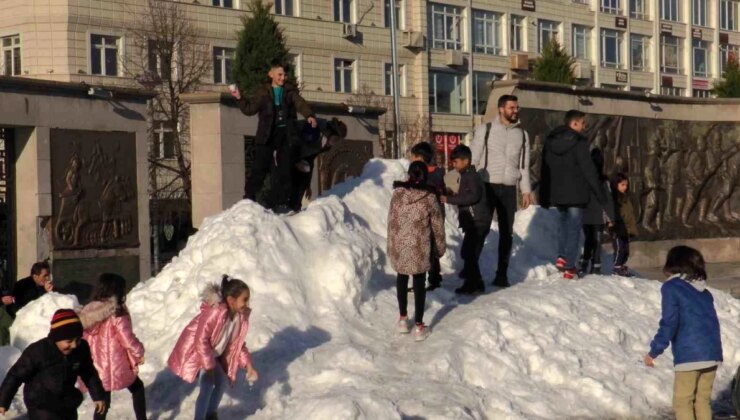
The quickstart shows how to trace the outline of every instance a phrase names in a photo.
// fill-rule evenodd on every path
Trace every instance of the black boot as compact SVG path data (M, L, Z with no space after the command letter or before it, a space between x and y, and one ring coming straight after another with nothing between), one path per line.
M509 282L506 274L498 273L498 271L492 283L493 286L496 287L502 288L506 288L510 287L510 283Z

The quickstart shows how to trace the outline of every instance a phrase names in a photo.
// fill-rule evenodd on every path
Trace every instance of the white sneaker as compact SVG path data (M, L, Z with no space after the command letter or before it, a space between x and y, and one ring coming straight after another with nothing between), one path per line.
M428 338L428 337L430 333L429 327L423 324L417 324L414 329L414 337L415 341L422 341Z
M407 317L403 317L398 319L397 325L397 329L398 333L402 334L406 334L410 333L410 330L409 321Z

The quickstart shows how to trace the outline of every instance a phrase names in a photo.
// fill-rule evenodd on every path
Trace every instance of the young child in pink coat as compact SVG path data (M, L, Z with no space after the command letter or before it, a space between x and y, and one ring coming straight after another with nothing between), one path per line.
M134 412L137 420L146 420L146 412L145 388L138 376L138 366L144 363L144 348L133 332L131 318L125 306L125 279L116 274L105 273L99 276L96 287L91 295L89 303L83 307L79 314L84 330L83 337L89 344L93 361L105 389L105 411L94 415L94 420L105 420L110 404L112 391L128 388L132 395Z
M177 375L187 382L192 384L198 376L200 390L195 409L195 420L217 420L217 410L224 392L227 378L233 386L239 367L246 369L248 382L253 383L258 379L258 374L252 365L252 359L244 341L248 328L250 290L243 281L223 275L221 286L211 285L205 289L199 314L188 324L181 334L168 360L168 366Z

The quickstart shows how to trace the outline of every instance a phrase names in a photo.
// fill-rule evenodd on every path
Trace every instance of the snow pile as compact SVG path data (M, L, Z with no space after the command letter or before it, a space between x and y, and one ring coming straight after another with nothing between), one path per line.
M386 220L392 181L404 178L405 169L401 162L374 160L367 165L362 176L340 185L296 216L280 218L245 200L206 222L181 254L156 277L138 285L127 297L136 332L148 351L140 375L147 386L148 410L168 418L191 418L198 389L171 375L165 362L181 330L198 311L200 292L224 273L244 280L252 287L252 318L247 341L261 380L251 390L242 377L227 393L218 414L224 418L336 418L399 419L416 416L431 419L491 418L654 417L670 412L672 369L670 351L657 360L657 368L646 368L640 363L659 321L660 297L658 281L591 275L580 281L563 281L552 266L556 230L554 213L533 207L517 214L515 247L510 274L516 286L475 298L454 296L461 238L453 211L448 211L447 229L448 253L443 260L444 288L428 294L425 319L433 328L431 337L421 344L394 332L397 313L394 276L385 257ZM721 292L713 291L722 329L725 361L715 383L715 398L722 399L740 359L740 302ZM48 331L47 301L41 299L29 305L27 326ZM132 418L128 392L114 394L111 418ZM493 230L483 255L484 276L492 277L497 236ZM13 339L30 343L32 334L25 328L16 328ZM86 400L80 416L91 415L92 407Z

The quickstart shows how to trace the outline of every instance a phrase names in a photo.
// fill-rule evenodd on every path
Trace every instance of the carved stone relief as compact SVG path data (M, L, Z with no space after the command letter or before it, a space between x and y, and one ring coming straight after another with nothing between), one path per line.
M361 175L364 165L373 157L372 148L372 142L364 141L343 140L327 152L319 156L318 160L320 193L322 193L336 184L344 181L349 178Z

